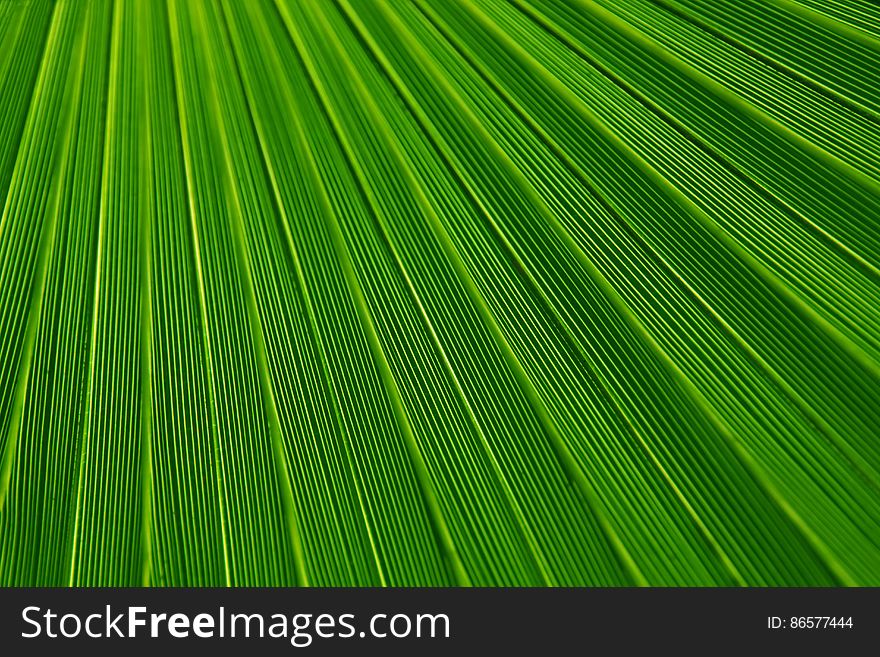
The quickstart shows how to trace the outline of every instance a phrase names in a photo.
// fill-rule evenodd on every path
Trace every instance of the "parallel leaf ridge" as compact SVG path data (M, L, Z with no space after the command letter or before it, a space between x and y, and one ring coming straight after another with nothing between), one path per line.
M0 3L0 584L8 586L801 586L880 585L880 9L865 0L151 0L26 0Z

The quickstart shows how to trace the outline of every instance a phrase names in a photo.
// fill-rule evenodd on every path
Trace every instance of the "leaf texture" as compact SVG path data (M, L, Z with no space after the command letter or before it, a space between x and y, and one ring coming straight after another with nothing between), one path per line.
M880 585L880 11L862 0L248 0L15 0L0 3L0 579L6 586L558 586L817 586Z

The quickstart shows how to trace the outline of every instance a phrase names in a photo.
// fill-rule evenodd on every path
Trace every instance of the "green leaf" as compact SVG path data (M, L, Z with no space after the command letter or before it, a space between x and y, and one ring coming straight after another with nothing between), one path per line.
M0 3L0 519L0 581L3 585L354 586L879 585L880 559L880 14L869 2L828 0L267 0L30 0Z

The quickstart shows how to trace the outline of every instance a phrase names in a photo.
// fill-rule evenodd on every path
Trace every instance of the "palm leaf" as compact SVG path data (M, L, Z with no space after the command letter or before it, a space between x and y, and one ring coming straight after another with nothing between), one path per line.
M6 585L878 585L880 576L880 14L867 1L765 0L732 3L679 0L32 0L0 3L0 335L0 582Z

